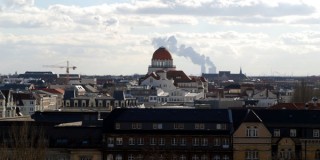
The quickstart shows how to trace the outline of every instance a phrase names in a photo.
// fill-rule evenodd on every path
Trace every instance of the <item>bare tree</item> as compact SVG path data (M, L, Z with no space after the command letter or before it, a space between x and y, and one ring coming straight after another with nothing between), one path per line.
M3 139L3 143L1 144L2 150L0 154L2 155L2 151L4 155L10 159L19 160L30 160L45 159L46 153L47 144L46 141L42 127L37 126L33 124L33 125L29 122L22 122L20 123L16 123L11 126L8 130L8 134L6 138Z

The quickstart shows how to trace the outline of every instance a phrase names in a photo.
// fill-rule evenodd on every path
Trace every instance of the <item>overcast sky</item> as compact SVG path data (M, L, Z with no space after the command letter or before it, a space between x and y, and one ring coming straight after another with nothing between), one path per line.
M37 0L0 0L0 74L5 74L17 72L22 74L26 71L53 71L57 73L65 73L64 69L43 67L43 65L52 65L65 66L67 61L78 68L70 73L97 75L111 75L146 74L151 61L152 54L159 45L170 46L170 37L174 39L175 48L171 51L177 70L183 70L190 75L200 75L201 67L192 56L187 56L183 54L190 51L201 60L207 60L206 67L213 63L217 71L230 71L237 74L241 68L246 75L302 76L320 75L320 1L314 0L156 0L152 1L124 0Z

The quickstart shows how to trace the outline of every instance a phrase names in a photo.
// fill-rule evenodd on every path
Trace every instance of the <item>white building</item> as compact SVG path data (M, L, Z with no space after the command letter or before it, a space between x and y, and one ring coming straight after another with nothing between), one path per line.
M4 118L5 116L6 110L5 101L6 103L5 97L1 91L0 92L0 118Z
M150 86L155 87L162 90L157 93L157 97L150 97L148 102L161 103L191 103L195 100L205 98L205 94L208 90L208 83L206 79L202 77L197 77L195 76L191 77L187 75L181 70L176 70L176 68L173 64L173 60L171 55L167 49L161 47L155 51L152 57L151 64L148 69L148 73L145 77L140 80L140 85L145 86Z

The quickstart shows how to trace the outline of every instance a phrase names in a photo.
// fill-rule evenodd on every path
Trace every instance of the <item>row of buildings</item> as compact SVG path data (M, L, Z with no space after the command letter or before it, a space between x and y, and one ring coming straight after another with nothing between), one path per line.
M82 160L123 160L150 159L205 160L310 160L318 160L320 156L320 112L316 110L275 110L259 109L255 110L249 109L149 109L121 108L108 113L102 112L37 112L28 120L10 119L0 120L1 131L10 131L10 127L27 121L31 125L44 129L44 151L40 150L47 159ZM6 142L7 146L14 142L13 137L1 132L3 138L0 142ZM17 146L8 147L8 153L13 153Z
M289 103L293 102L293 97L295 92L294 88L303 80L303 77L248 77L243 73L241 68L239 73L232 73L229 71L221 71L217 73L208 74L204 73L200 76L190 76L181 70L177 70L170 52L165 47L160 47L153 53L150 67L145 75L122 76L82 76L75 74L63 75L58 75L51 72L28 72L18 75L14 78L3 78L0 87L0 98L3 102L0 105L0 117L11 117L15 115L32 115L34 111L55 110L66 110L81 111L85 110L100 111L110 111L117 107L136 108L179 107L208 108L252 107L265 108L276 106L276 108L286 108ZM317 93L319 79L310 77L306 81L306 86ZM304 103L315 103L313 109L320 108L316 98L299 101L298 109L306 105ZM66 77L68 77L68 81L66 84Z

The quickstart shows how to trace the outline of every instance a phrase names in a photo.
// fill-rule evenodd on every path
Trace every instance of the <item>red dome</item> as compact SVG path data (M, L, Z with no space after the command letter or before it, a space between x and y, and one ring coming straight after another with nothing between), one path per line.
M172 60L172 57L170 53L166 48L162 47L160 47L160 48L156 50L153 54L152 60Z

